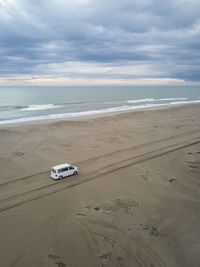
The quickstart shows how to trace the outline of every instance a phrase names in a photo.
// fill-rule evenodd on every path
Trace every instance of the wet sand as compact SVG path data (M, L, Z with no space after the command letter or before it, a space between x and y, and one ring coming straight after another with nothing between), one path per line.
M0 266L66 266L70 267L123 266L146 266L153 267L162 266L199 267L200 227L200 104L163 108L124 112L80 118L57 120L18 125L2 126L0 130L0 237ZM51 166L66 162L76 164L79 168L79 174L56 182L50 178L49 173Z

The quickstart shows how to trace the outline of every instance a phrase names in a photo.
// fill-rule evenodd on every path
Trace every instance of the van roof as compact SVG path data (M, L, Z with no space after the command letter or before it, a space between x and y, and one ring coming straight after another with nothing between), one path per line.
M65 164L56 165L58 166L53 166L52 168L57 170L58 169L66 167L69 167L71 165L67 163L63 163Z

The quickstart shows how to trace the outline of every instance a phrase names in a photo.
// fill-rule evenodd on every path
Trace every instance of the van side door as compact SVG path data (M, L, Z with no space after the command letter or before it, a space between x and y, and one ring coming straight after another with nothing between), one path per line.
M71 175L69 173L69 169L70 168L66 167L62 169L63 173L64 178L65 177Z

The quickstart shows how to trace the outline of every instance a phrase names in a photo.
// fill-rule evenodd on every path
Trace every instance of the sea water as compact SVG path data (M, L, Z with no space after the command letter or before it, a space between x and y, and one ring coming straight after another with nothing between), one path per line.
M119 111L123 110L140 109L151 107L172 105L179 104L196 103L200 102L200 86L116 86L86 86L72 87L68 86L64 87L31 86L27 87L0 87L0 124L9 124L48 119L83 116Z

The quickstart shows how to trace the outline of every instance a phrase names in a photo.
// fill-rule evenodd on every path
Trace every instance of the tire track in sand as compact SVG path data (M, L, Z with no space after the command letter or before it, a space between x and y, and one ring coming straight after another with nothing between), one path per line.
M119 170L160 156L200 143L200 137L198 136L191 138L188 140L182 140L177 142L176 138L180 139L184 136L178 136L173 139L169 138L153 143L130 148L103 155L92 159L83 161L79 163L80 174L76 177L69 177L68 179L64 179L60 181L54 181L49 176L49 172L40 173L27 177L28 179L23 178L6 183L0 185L0 212L23 204L67 189L100 178L105 175L112 173ZM175 138L176 143L172 142ZM155 144L156 150L154 147Z

